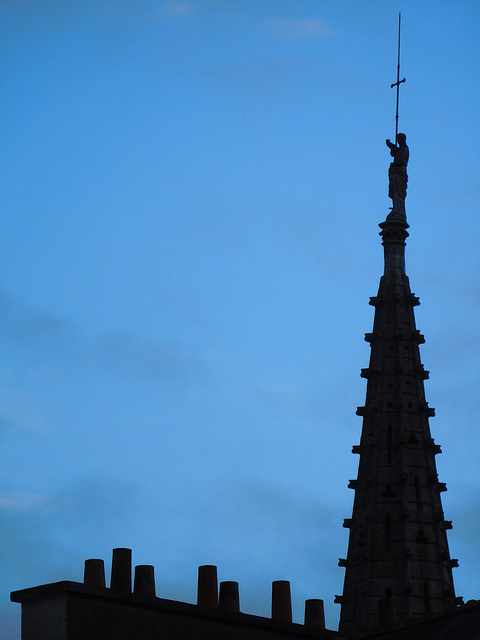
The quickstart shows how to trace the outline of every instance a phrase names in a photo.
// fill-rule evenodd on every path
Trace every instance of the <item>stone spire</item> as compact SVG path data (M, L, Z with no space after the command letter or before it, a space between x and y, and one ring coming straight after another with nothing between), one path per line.
M452 524L444 519L440 495L447 487L438 480L434 456L442 451L431 437L428 418L434 416L434 410L426 404L423 381L429 377L420 361L419 344L424 343L424 336L416 329L413 309L420 301L411 292L405 269L404 251L408 225L404 212L404 200L406 193L406 170L402 203L398 207L399 189L397 184L393 210L380 225L384 248L385 268L376 297L370 298L370 304L375 307L373 332L364 335L371 348L369 367L361 371L361 376L367 380L366 403L356 413L364 418L360 443L352 451L360 456L357 479L350 481L349 487L355 490L352 518L344 521L344 526L350 529L347 558L338 562L346 568L343 595L336 599L341 605L340 633L345 636L378 627L386 618L400 623L432 613L442 612L456 604L451 567L457 566L457 561L450 559L446 531ZM386 609L391 614L382 616Z

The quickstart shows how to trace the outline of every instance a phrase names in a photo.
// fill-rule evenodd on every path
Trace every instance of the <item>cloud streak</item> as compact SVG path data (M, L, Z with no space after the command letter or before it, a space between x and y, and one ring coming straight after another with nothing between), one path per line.
M47 363L52 361L74 365L89 369L96 368L106 369L117 375L183 383L208 376L210 357L187 347L183 344L170 341L147 340L130 332L109 330L101 334L87 331L74 322L47 312L38 310L6 293L0 291L0 303L3 309L0 319L0 336L18 351Z
M342 520L343 512L319 500L309 496L298 496L293 489L288 489L263 482L232 482L226 481L223 490L217 492L215 504L199 506L199 513L206 522L216 521L216 535L228 537L231 542L227 545L216 544L216 554L219 555L219 549L228 548L231 556L232 550L231 530L235 530L239 553L244 552L244 545L248 546L251 564L287 572L294 571L296 567L301 566L306 578L313 578L321 565L323 572L336 571L336 564L332 560L332 540L336 540L334 533ZM231 562L231 557L224 557L223 562Z
M134 486L124 481L96 477L82 479L71 485L51 494L34 493L15 490L0 493L0 560L3 573L2 584L15 588L23 582L23 586L32 580L47 580L55 577L58 567L62 567L71 560L76 560L85 550L76 548L78 544L91 544L91 540L97 538L100 530L110 538L112 528L120 522L127 521L135 507L137 496Z
M313 39L329 37L335 35L335 31L326 23L318 19L282 18L277 18L273 17L268 19L258 22L256 26L257 30L269 32L280 38L293 39Z
M162 18L182 18L186 17L190 15L195 11L197 7L197 3L187 0L183 0L185 1L168 2L162 5L159 10L159 16Z
M60 499L50 496L32 493L27 493L19 491L7 491L0 494L0 509L7 509L13 511L28 511L33 508L34 509L39 508L43 510L54 510L60 507L68 506L71 504L69 499Z

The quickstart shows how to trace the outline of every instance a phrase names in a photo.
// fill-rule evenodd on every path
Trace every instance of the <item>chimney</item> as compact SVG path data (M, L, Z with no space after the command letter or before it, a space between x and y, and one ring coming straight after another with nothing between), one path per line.
M84 584L93 587L101 587L105 588L105 576L104 563L103 559L86 559L84 567Z
M305 601L305 612L304 625L312 629L325 629L324 602L320 599L309 599Z
M210 608L217 609L219 605L218 598L217 567L213 565L204 565L198 567L198 580L197 605Z
M149 596L155 597L156 593L155 592L154 567L151 565L138 565L135 567L134 586L134 593Z
M230 581L225 581L220 583L219 600L219 608L221 611L236 612L240 612L239 603L239 595L238 582Z
M112 558L112 564L110 588L123 593L131 593L132 572L131 565L132 552L131 549L123 548L113 549Z
M272 619L285 622L292 622L291 594L290 591L290 581L279 580L272 582Z

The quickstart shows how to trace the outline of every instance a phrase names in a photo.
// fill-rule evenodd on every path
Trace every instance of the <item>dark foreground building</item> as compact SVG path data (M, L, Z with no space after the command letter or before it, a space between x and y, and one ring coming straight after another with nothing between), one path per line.
M360 373L367 381L366 405L357 409L357 415L364 417L360 444L353 447L353 452L360 455L358 478L349 482L355 493L352 518L344 521L344 526L350 529L347 558L339 561L346 569L343 595L337 599L341 604L340 632L347 634L357 631L364 632L376 624L378 600L395 598L384 606L395 606L397 621L403 622L432 613L443 613L460 602L455 599L452 570L459 562L450 558L446 533L452 526L444 517L440 495L447 488L437 477L435 457L441 450L431 437L428 418L435 414L425 401L424 380L429 377L420 360L419 345L425 341L423 335L416 329L413 308L419 304L418 298L412 294L405 271L404 249L408 226L405 213L407 147L405 134L398 134L399 147L390 147L394 156L390 169L390 193L396 186L392 170L404 173L403 183L398 189L402 197L398 209L393 196L393 210L380 225L384 249L384 270L377 296L369 299L375 310L373 332L364 336L371 346L370 365ZM401 165L395 164L402 149L405 156Z
M350 531L347 557L338 563L346 569L343 595L335 597L341 605L340 632L325 630L322 600L306 601L304 626L292 623L289 582L279 581L272 584L272 619L240 613L237 582L221 583L218 591L215 566L200 567L197 605L156 598L152 566L136 566L132 593L131 550L114 549L110 587L106 589L103 560L86 560L84 583L61 582L13 592L11 599L22 604L22 640L287 640L343 638L374 638L378 640L480 640L480 602L472 601L463 606L461 598L455 597L452 572L458 561L450 558L446 533L452 524L444 518L440 496L447 486L438 480L434 456L442 452L431 436L428 419L435 414L425 401L424 382L428 375L420 361L419 345L425 340L416 328L413 309L420 301L412 294L405 271L404 249L408 226L405 213L408 151L404 134L398 134L396 145L387 141L393 159L389 171L389 194L393 203L392 211L380 226L386 264L377 295L369 300L375 308L374 330L364 336L371 346L370 363L360 374L367 379L366 403L356 411L364 419L360 442L352 451L360 455L358 476L348 484L355 492L352 517L343 522Z

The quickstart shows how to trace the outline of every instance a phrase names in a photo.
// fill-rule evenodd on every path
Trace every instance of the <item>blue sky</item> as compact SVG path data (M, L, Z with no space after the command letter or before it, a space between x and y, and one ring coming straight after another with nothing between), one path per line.
M454 575L459 596L478 598L480 516L479 449L479 179L477 154L480 9L477 2L200 0L168 2L154 0L4 1L0 5L1 205L0 338L1 457L0 510L0 610L8 640L19 639L19 605L9 604L9 591L61 579L82 580L83 559L103 556L109 568L112 547L132 546L135 564L155 564L159 596L194 602L198 564L217 564L220 580L239 580L242 611L268 616L271 580L291 580L295 621L302 621L305 598L324 597L329 627L337 626L339 610L332 597L342 591L343 573L336 561L346 553L347 531L340 525L351 512L353 493L346 488L359 460L349 452L360 436L361 420L354 414L366 395L359 369L368 365L369 347L362 339L374 320L368 298L376 293L383 265L378 225L388 214L386 137L394 137L397 18L402 10L402 75L400 126L410 144L407 265L413 291L421 298L416 325L427 336L421 357L432 378L426 383L427 400L438 411L430 426L444 453L437 461L440 478L450 489L442 498L447 518L455 522L449 537L452 555L461 561Z

